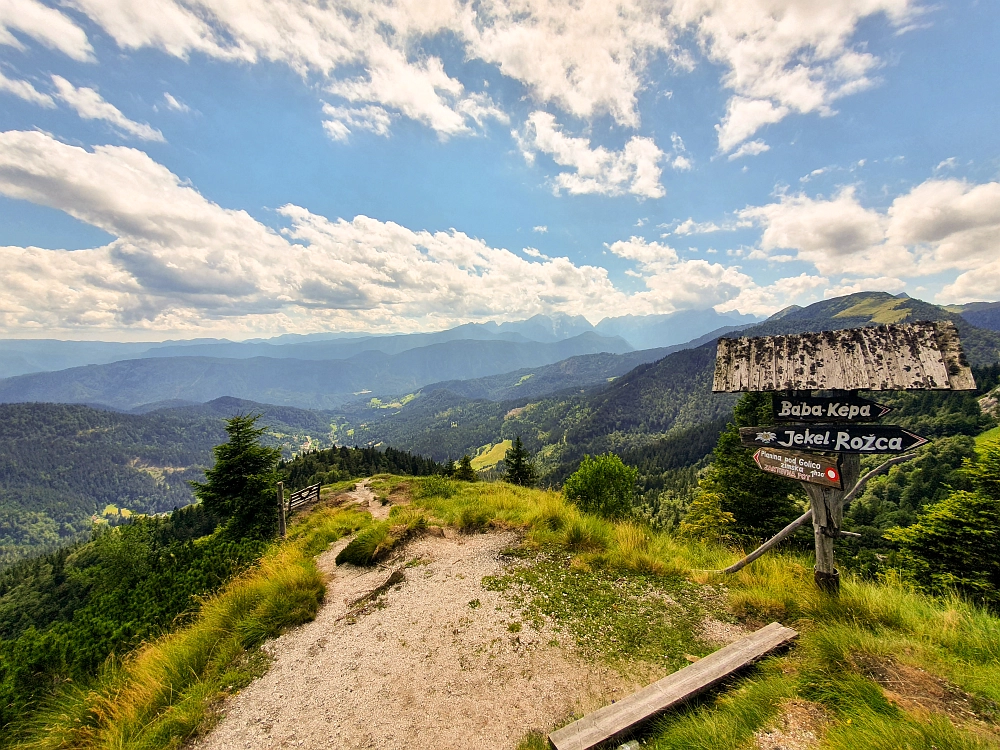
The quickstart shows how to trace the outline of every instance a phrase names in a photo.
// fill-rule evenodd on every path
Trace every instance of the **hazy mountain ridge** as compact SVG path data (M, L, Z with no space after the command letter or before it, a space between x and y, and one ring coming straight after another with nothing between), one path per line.
M584 317L561 314L537 315L523 321L470 323L435 332L376 334L332 332L305 334L285 334L267 339L259 338L238 341L210 338L156 342L63 341L52 339L0 339L0 378L150 357L198 356L243 359L258 357L316 360L345 359L364 352L400 353L404 351L455 340L498 340L552 343L590 332L612 337L621 335L634 350L671 346L727 325L744 325L757 319L735 313L720 314L708 309L658 315L606 318L594 327Z
M657 361L641 365L607 385L580 394L534 399L515 399L498 405L449 394L449 419L437 414L427 417L417 399L395 413L367 420L355 433L371 440L385 440L395 445L410 439L437 458L452 456L520 434L530 449L539 453L543 468L557 476L561 465L572 464L585 453L636 452L677 432L722 418L731 411L736 395L710 393L715 351L714 340L699 347L677 351ZM973 365L982 366L1000 361L1000 334L976 328L956 314L921 301L877 292L865 292L782 311L777 317L738 332L740 336L772 335L931 319L952 319L959 328L966 354ZM467 428L467 438L460 437Z
M333 408L366 392L386 394L407 393L433 381L482 377L516 369L548 364L580 354L631 351L626 341L589 332L553 343L494 340L461 340L439 343L390 355L380 352L363 352L344 360L307 360L262 358L232 359L197 357L146 358L15 377L0 381L0 402L41 402L98 403L125 410L170 399L204 402L223 396L305 408Z

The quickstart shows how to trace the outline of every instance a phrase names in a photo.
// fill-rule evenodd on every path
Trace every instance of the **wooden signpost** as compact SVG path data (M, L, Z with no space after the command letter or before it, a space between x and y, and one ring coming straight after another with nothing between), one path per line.
M811 424L807 425L783 425L779 426L740 428L741 443L748 447L777 447L795 450L823 450L843 453L878 454L896 454L906 452L926 444L927 439L896 426L890 425Z
M755 462L761 470L791 479L839 489L843 488L840 465L840 461L836 458L815 454L793 453L771 448L759 448L753 456Z
M839 592L839 574L835 566L833 540L849 534L840 530L846 499L852 499L870 478L907 458L914 449L928 442L925 438L893 425L866 424L884 417L892 409L858 396L857 390L973 390L976 386L953 322L938 321L781 336L719 340L713 392L771 392L776 426L740 428L742 445L759 448L753 457L761 470L799 480L810 498L811 510L745 558L726 570L734 573L812 519L816 554L815 581L820 588L831 593ZM896 454L878 468L859 478L861 454Z

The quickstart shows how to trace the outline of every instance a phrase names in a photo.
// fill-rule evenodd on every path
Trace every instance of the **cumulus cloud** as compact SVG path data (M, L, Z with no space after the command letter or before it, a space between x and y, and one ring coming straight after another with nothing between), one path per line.
M693 218L689 218L679 224L671 230L673 234L682 236L696 234L704 234L717 232L726 229L710 221L706 222L696 222Z
M644 238L633 236L629 240L617 241L607 247L614 255L636 262L640 272L630 274L644 281L647 290L632 295L629 301L629 310L636 314L651 314L691 308L713 306L738 297L747 289L755 287L753 279L736 267L713 263L700 259L681 260L674 248L657 242L647 242Z
M8 78L0 69L0 91L5 91L31 103L44 107L51 108L55 106L54 100L49 95L39 92L30 82L18 79L14 79Z
M774 259L773 250L793 250L795 259L811 262L821 273L871 277L874 273L889 281L957 270L963 272L942 290L939 300L969 300L1000 296L1000 286L993 285L1000 243L1000 183L973 184L957 179L930 179L894 199L886 212L862 206L852 188L846 188L830 199L812 198L802 194L782 197L779 202L743 210L740 217L764 227L759 248L762 256Z
M604 268L551 258L528 246L517 254L454 230L443 232L420 231L373 218L329 219L289 203L278 210L288 224L283 231L270 229L245 212L218 206L139 149L101 145L90 150L60 142L44 132L0 132L0 195L52 207L111 234L115 239L102 247L74 251L15 247L0 248L2 310L0 326L11 333L81 328L192 332L253 333L315 329L318 325L353 330L441 327L477 319L509 319L556 311L598 319L627 309L640 314L726 303L757 287L741 269L697 259L682 260L672 247L635 237L609 245L610 253L633 263L645 289L630 295L613 286Z
M601 316L621 308L627 297L610 283L604 268L576 265L564 257L530 260L456 231L430 233L365 217L331 220L290 204L279 209L290 225L283 234L269 229L243 211L226 209L210 201L139 149L100 145L91 151L62 143L41 132L0 133L0 194L59 209L116 237L108 246L71 252L33 248L3 248L0 254L5 273L0 283L5 302L0 321L7 330L28 330L34 325L56 329L77 325L181 330L215 326L230 328L240 325L278 330L324 325L357 328L442 325L484 317L522 317L553 310Z
M831 115L835 100L875 85L872 72L881 64L879 59L852 41L861 22L881 14L898 28L907 24L920 11L912 0L832 0L821 3L804 3L797 0L745 0L739 3L722 0L677 0L670 15L676 25L693 30L709 57L727 70L722 82L734 93L719 129L719 152L727 153L755 134L759 128L778 121L792 112Z
M555 191L564 190L572 194L589 194L619 195L626 192L649 198L659 198L666 194L660 180L662 170L659 165L664 155L651 138L633 136L620 151L613 151L600 146L592 148L589 139L569 136L563 133L554 116L545 112L537 111L531 114L522 133L513 133L529 163L533 162L536 152L548 154L557 165L573 168L574 172L562 172L555 179Z
M94 51L84 31L67 16L58 10L47 6L36 0L0 0L0 43L20 49L24 49L24 44L11 32L16 32L32 38L49 48L60 52L78 61L89 62L94 60Z
M74 109L81 118L106 121L120 131L144 140L164 142L164 138L161 132L147 124L135 122L126 117L122 112L103 98L95 89L84 87L78 88L61 76L53 75L52 80L56 88L57 97Z
M323 125L328 135L334 140L345 142L349 139L351 132L355 130L366 130L382 136L388 136L391 122L390 114L383 107L371 106L355 108L337 107L327 104L322 107L325 118Z
M746 156L755 156L770 150L770 146L760 139L752 141L746 142L742 144L728 156L728 160L731 161Z
M545 225L538 225L533 227L532 231L538 233L547 233L549 228Z
M769 315L791 304L812 301L817 290L826 286L830 281L824 277L803 273L798 276L781 278L769 285L759 286L755 284L749 284L736 296L725 302L715 305L715 309L719 312L737 311L746 314Z
M127 4L105 0L72 0L72 6L90 17L123 48L153 47L184 59L195 53L250 64L263 60L284 63L305 77L315 74L328 78L331 89L355 104L381 106L423 122L445 137L470 130L470 122L499 116L500 108L479 93L468 93L424 42L445 35L459 46L467 59L484 61L524 87L530 99L584 120L608 114L620 125L635 128L640 124L637 102L651 60L667 58L678 72L693 69L695 59L680 41L693 35L708 58L726 71L722 83L734 93L719 131L720 150L728 154L758 130L792 112L830 114L836 99L871 86L879 60L854 41L860 22L880 14L901 29L916 16L915 0L835 0L817 5L791 0L677 0L671 5L639 0L487 0L475 3L458 0L365 2L356 0L320 5L307 0L260 0L243 4L217 0L148 0L138 14ZM50 45L76 34L73 42L58 42L67 54L91 55L85 35L66 16L33 0L1 0L8 5L57 16L58 35L40 22L31 27ZM688 156L670 160L678 170L689 167ZM18 41L7 32L7 43Z

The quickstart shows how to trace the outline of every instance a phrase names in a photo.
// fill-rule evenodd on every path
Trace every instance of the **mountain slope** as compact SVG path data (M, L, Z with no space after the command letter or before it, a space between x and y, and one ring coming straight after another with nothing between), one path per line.
M411 440L438 458L453 457L487 444L521 435L529 449L539 453L543 468L558 475L560 465L577 461L584 453L638 451L657 440L728 415L737 396L710 393L716 348L713 340L700 347L675 352L658 361L640 366L608 385L582 393L542 398L521 398L499 404L462 398L454 393L439 397L436 411L417 399L394 413L374 419L353 414L345 419L361 438L372 440L385 440L397 447L411 449ZM739 335L754 336L855 327L883 323L933 319L952 319L958 326L968 358L975 365L982 366L1000 360L1000 333L974 328L954 313L918 300L897 298L886 293L866 292L820 302L804 308L789 309L756 326L741 331Z
M553 343L482 340L448 341L389 355L379 352L364 352L345 360L308 360L264 358L232 359L197 357L146 358L21 376L0 381L0 402L50 401L72 403L96 403L127 410L146 404L172 399L205 402L225 395L262 402L308 408L332 408L362 393L390 394L407 393L433 381L482 377L525 367L537 367L581 354L631 351L631 347L622 339L605 337L591 332Z

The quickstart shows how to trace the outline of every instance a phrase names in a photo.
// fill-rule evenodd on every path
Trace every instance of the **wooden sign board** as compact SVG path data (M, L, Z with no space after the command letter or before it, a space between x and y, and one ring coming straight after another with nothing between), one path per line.
M793 424L762 427L750 427L740 428L741 443L748 447L784 448L796 451L823 451L864 454L896 454L905 452L928 443L927 439L894 425L828 424L800 425Z
M719 338L713 392L840 390L972 390L976 387L969 365L962 351L956 327L949 321L935 321L778 336L734 339Z
M760 448L754 454L753 459L761 470L795 480L841 489L842 485L838 458L802 453L796 453L770 448Z
M779 422L821 422L833 419L844 420L848 422L863 422L877 420L892 410L891 408L851 394L831 397L815 397L808 393L788 395L776 393L771 395L774 419Z

